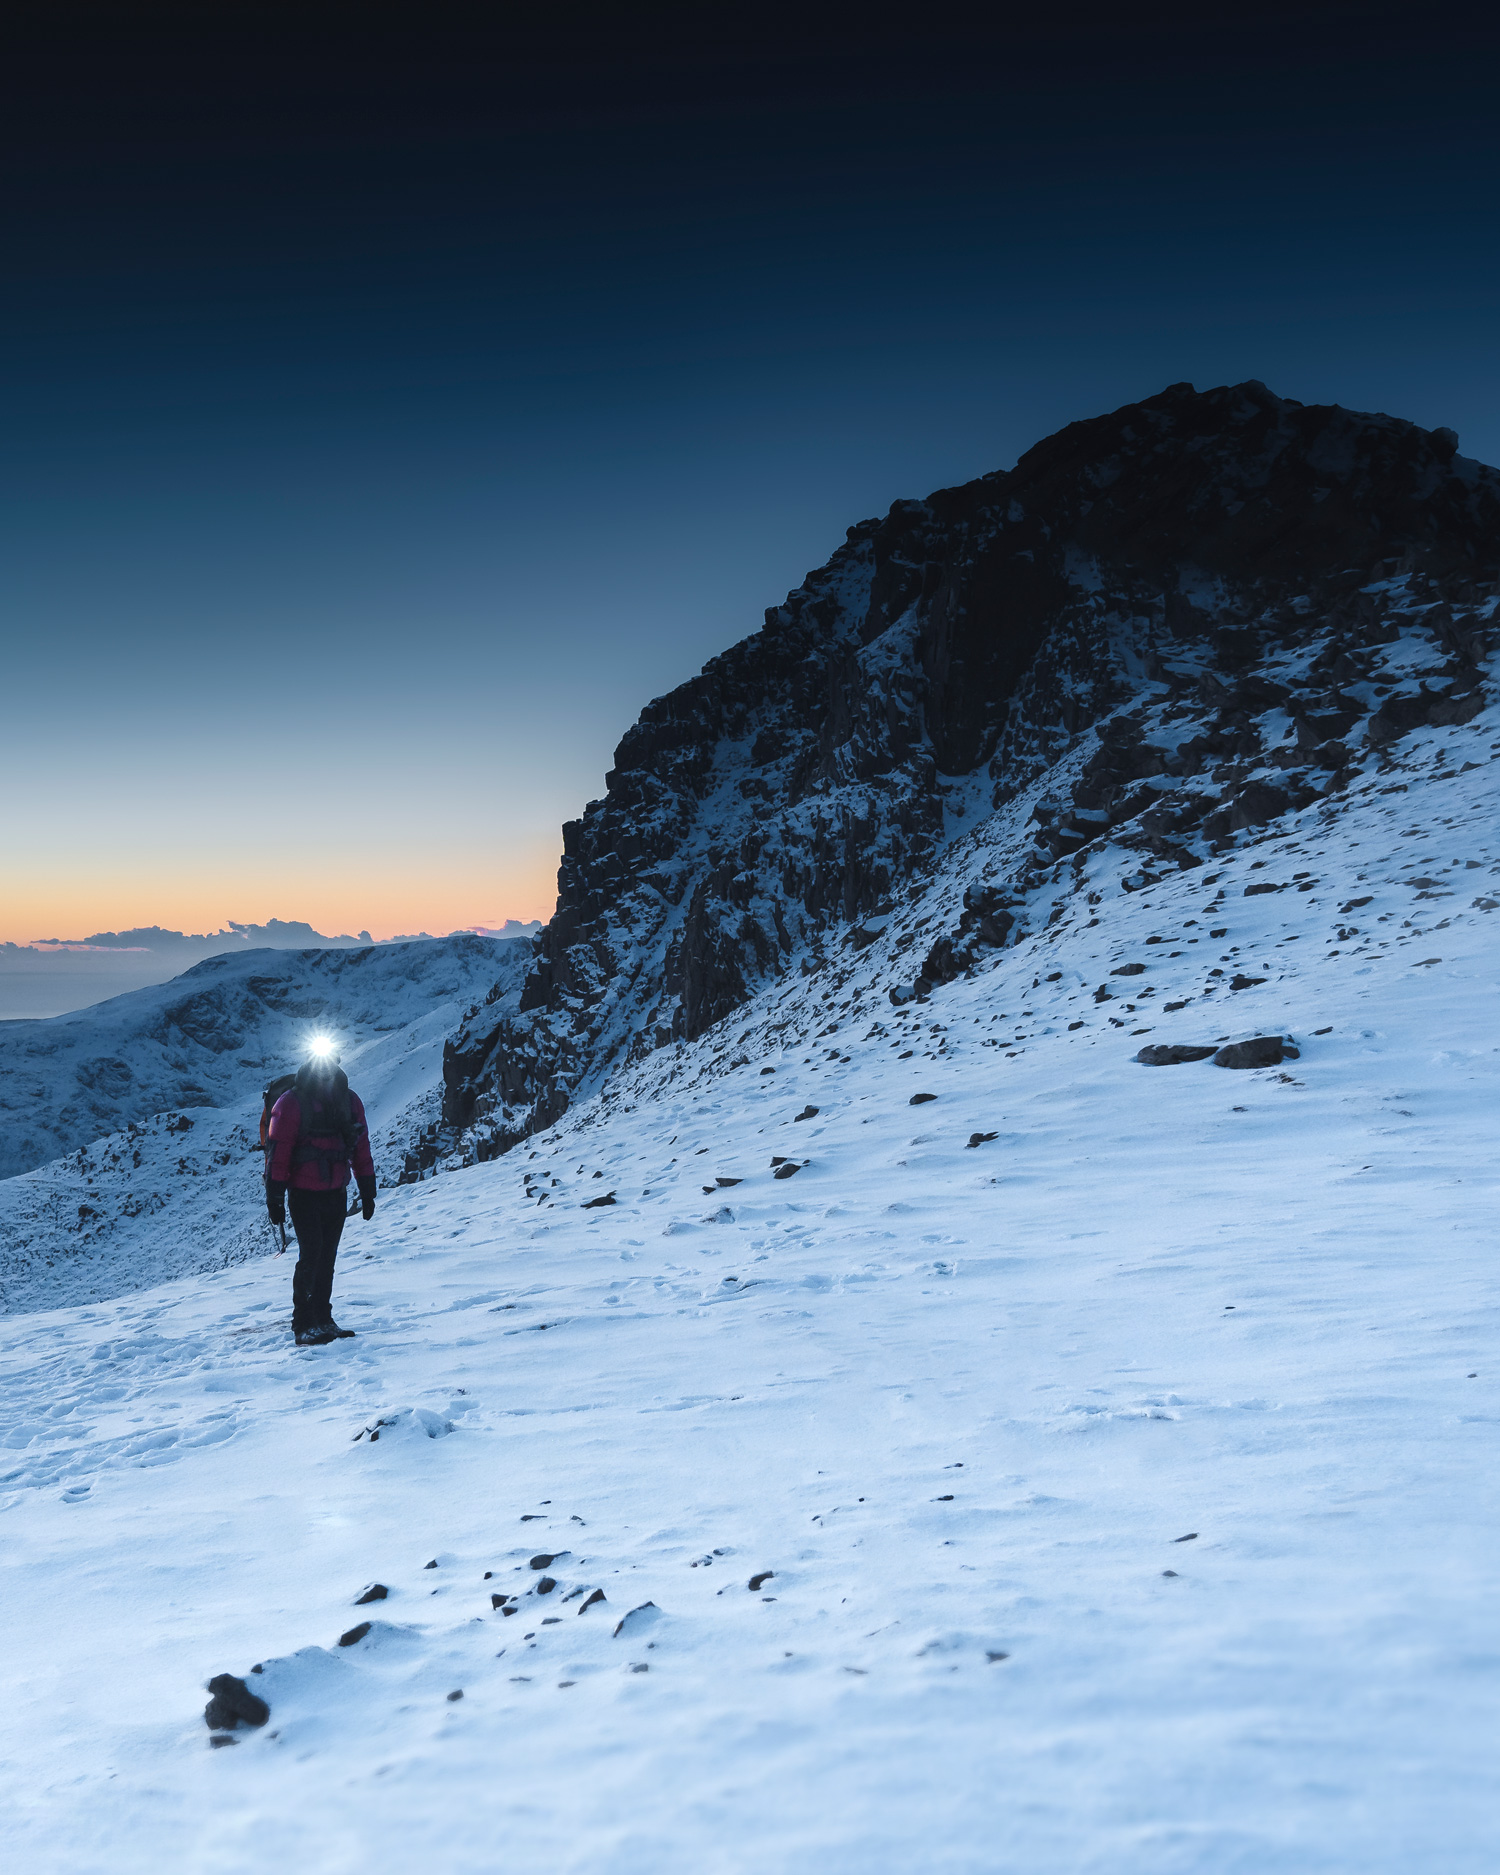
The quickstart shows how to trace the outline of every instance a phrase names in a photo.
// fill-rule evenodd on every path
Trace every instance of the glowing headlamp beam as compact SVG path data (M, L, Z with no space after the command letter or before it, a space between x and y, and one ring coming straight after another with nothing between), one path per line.
M314 1058L325 1059L335 1052L335 1044L330 1038L323 1036L314 1036L309 1045L309 1051Z

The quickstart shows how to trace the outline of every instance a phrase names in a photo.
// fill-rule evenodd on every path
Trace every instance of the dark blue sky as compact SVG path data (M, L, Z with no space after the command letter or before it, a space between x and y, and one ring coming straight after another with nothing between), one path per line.
M1498 460L1495 29L1455 10L1372 4L1264 8L1220 28L1176 7L964 28L927 9L748 14L739 22L585 7L545 30L496 8L68 5L25 7L6 62L0 582L6 679L2 939L293 917L333 930L433 930L549 911L560 823L599 790L615 741L644 703L742 635L866 514L1002 465L1057 426L1185 379L1204 385L1258 376L1282 393L1453 425L1466 453Z

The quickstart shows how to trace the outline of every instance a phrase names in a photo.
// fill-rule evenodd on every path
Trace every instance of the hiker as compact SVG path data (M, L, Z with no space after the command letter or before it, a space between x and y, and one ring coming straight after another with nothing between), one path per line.
M352 1163L365 1221L374 1215L376 1182L363 1104L350 1087L332 1046L321 1046L301 1065L294 1082L276 1101L270 1116L266 1195L271 1221L280 1226L285 1220L289 1193L291 1221L298 1241L299 1257L293 1273L293 1331L297 1345L314 1345L355 1334L335 1324L330 1306L335 1259L346 1216L345 1195Z

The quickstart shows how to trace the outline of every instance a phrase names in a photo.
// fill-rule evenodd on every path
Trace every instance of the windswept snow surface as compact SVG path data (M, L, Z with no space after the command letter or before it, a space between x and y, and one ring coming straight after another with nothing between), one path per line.
M751 1871L1207 1875L1494 1870L1500 1857L1492 1750L1500 1720L1494 1139L1498 1069L1494 763L1461 774L1426 731L1406 745L1408 772L1438 753L1417 805L1388 774L1245 841L1234 855L1157 879L1114 848L1091 853L1077 890L988 968L893 1011L874 954L769 992L698 1042L652 1056L530 1148L383 1195L374 1222L350 1224L334 1302L358 1339L303 1352L288 1342L289 1262L266 1259L123 1298L0 1321L9 1690L0 1715L0 1761L11 1863L28 1871L487 1871L510 1866L624 1875ZM1301 1054L1261 1072L1136 1063L1139 1046L1290 1035ZM201 1716L206 1679L241 1673L271 1704L269 1724L213 1751Z

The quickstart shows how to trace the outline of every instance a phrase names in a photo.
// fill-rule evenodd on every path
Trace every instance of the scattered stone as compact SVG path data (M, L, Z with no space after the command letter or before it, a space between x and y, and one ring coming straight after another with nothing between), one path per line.
M341 1648L352 1646L356 1644L366 1637L371 1630L372 1624L367 1621L359 1624L342 1634L339 1639L337 1645Z
M644 1673L649 1671L649 1663L631 1663L629 1670L632 1673Z
M986 1650L986 1661L993 1664L1005 1661L1010 1658L1010 1654L1003 1650Z
M998 1137L997 1132L973 1132L967 1142L967 1148L975 1148Z
M929 1103L936 1100L937 1096L930 1093L917 1093L910 1097L909 1105L915 1106Z
M596 1588L581 1604L577 1612L581 1614L591 1607L607 1600L604 1591Z
M1199 1533L1195 1532L1190 1532L1172 1541L1175 1543L1183 1543L1197 1539Z
M550 1576L544 1575L538 1581L535 1586L535 1592L539 1595L547 1595L554 1591L557 1586L556 1579Z
M434 1558L424 1565L424 1569L435 1569L439 1566L437 1559Z
M1211 939L1222 939L1228 935L1228 927L1218 927L1210 930L1209 935Z
M219 1674L207 1683L207 1689L212 1696L204 1716L212 1729L232 1729L237 1721L253 1727L264 1725L270 1716L270 1708L264 1700L249 1690L242 1679L226 1674ZM216 1706L230 1715L227 1726L209 1716Z
M1166 1002L1162 1007L1165 1013L1171 1013L1186 1007L1191 999L1184 999L1180 1000Z
M765 1066L760 1071L761 1075L773 1075L776 1071L775 1066Z
M1178 1577L1178 1571L1167 1569L1161 1572L1162 1576L1166 1578L1174 1579Z
M1285 1056L1285 1046L1280 1035L1255 1038L1227 1045L1216 1052L1213 1057L1214 1065L1230 1069L1255 1069L1279 1065Z
M655 1623L660 1618L661 1612L654 1602L649 1601L629 1611L616 1625L613 1631L613 1637L618 1638L622 1635L636 1632Z
M1415 968L1426 967L1441 963L1442 959L1436 956L1416 961L1411 967L1417 967Z
M1230 985L1231 991L1238 991L1263 984L1267 979L1260 977L1253 977L1242 974L1237 974L1231 980Z
M804 1121L817 1116L820 1110L816 1106L808 1105L793 1118L798 1122Z
M220 1731L210 1736L209 1743L211 1748L235 1745L239 1742L228 1733Z
M716 1185L721 1188L731 1188L743 1182L741 1178L718 1175L716 1179Z
M448 1703L456 1702L463 1699L464 1694L462 1689L456 1689L449 1692L446 1697Z
M1145 973L1146 966L1138 962L1130 962L1112 969L1110 974L1128 977L1134 977Z
M1211 1045L1148 1045L1138 1051L1135 1058L1141 1064L1151 1066L1177 1065L1197 1061L1215 1055L1215 1047Z
M774 1172L774 1177L780 1181L794 1176L801 1168L796 1162L786 1161Z
M376 1583L367 1588L355 1601L353 1605L357 1606L382 1601L388 1597L389 1591L387 1585Z
M766 1581L773 1579L775 1572L767 1570L754 1575L749 1579L748 1587L751 1592L758 1591Z
M556 1555L547 1553L540 1553L530 1558L529 1567L534 1570L546 1570L556 1559Z
M1258 882L1245 887L1244 896L1249 897L1276 893L1283 889L1281 884L1273 882Z
M611 1191L585 1203L581 1208L597 1208L616 1205L615 1193Z
M1082 1019L1068 1023L1068 1028L1070 1032L1083 1028L1085 1025Z

